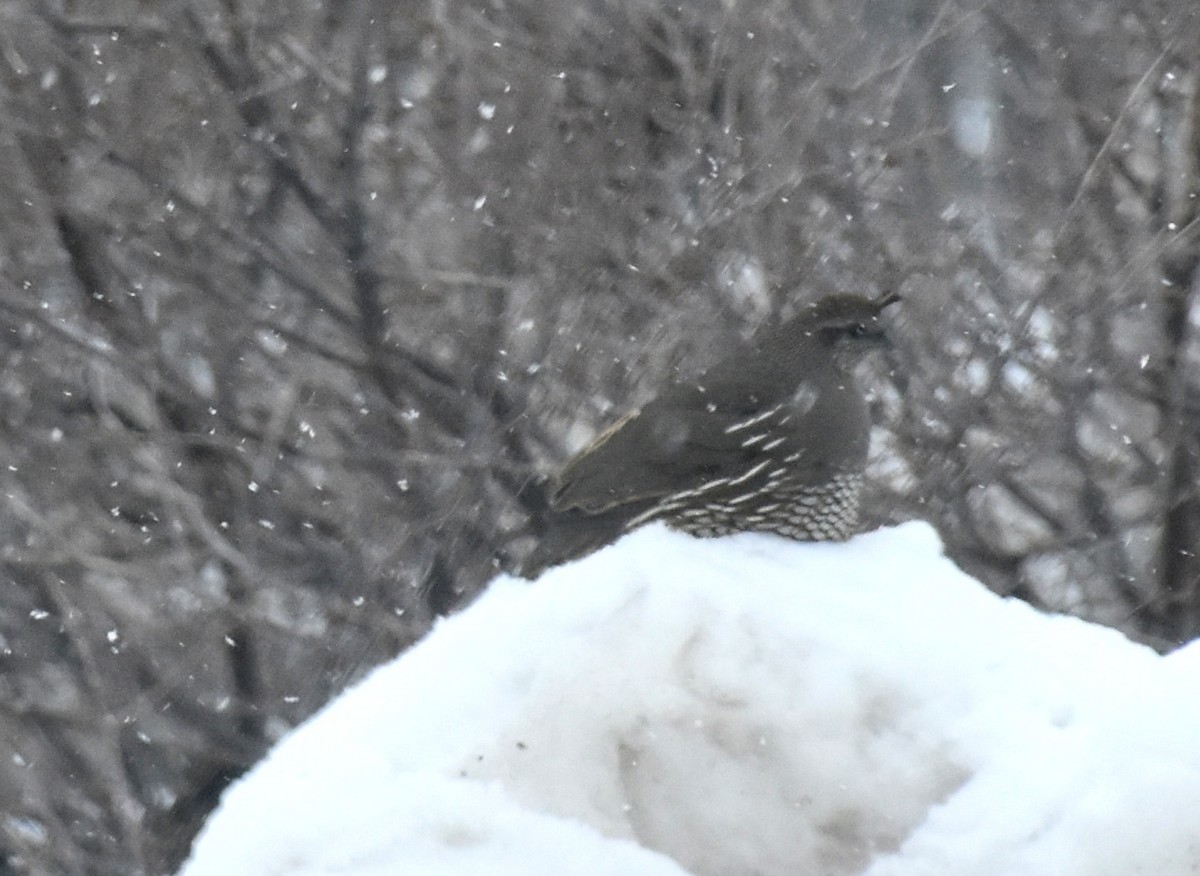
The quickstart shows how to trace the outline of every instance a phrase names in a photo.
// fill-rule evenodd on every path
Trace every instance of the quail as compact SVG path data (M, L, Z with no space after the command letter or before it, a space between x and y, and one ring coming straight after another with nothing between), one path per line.
M865 353L887 343L879 314L900 297L892 292L875 299L849 294L833 294L805 307L794 317L760 331L740 348L690 378L673 383L643 407L614 423L563 468L550 493L548 526L524 571L529 575L587 553L644 524L660 520L672 528L704 538L746 531L768 532L803 541L845 540L856 531L870 427L866 401L852 371Z

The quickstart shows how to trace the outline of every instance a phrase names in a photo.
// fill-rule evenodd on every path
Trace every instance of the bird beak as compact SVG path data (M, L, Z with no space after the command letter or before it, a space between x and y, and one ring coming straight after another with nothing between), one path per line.
M880 312L885 308L901 300L899 293L893 291L889 291L882 294L872 302L876 310L876 319L878 319ZM881 327L876 331L872 331L870 334L872 341L882 347L889 348L892 346L891 340L884 329Z
M883 329L870 331L865 337L869 339L870 343L878 347L890 348L892 345L891 339Z

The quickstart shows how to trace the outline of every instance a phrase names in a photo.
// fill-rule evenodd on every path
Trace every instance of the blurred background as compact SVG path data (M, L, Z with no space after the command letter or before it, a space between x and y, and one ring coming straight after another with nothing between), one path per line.
M833 291L901 291L905 302L890 312L895 348L865 372L875 410L870 525L923 517L938 528L953 558L998 592L1100 622L1166 651L1200 630L1199 393L1200 13L1193 0L689 0L683 4L630 0L0 0L0 873L154 875L172 870L222 789L281 735L374 665L396 654L528 552L543 524L542 479L604 426L771 316Z

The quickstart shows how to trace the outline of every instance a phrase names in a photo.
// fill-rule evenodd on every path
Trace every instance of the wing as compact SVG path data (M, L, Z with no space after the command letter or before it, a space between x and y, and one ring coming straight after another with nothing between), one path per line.
M753 455L753 450L744 444L759 424L765 427L772 415L780 415L783 405L778 398L761 399L731 396L715 385L705 388L678 385L649 403L645 408L618 421L564 467L551 501L555 508L578 508L593 514L625 504L661 497L738 471L743 460Z

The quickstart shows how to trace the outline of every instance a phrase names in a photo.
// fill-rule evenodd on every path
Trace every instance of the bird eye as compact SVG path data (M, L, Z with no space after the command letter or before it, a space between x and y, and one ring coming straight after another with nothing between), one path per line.
M868 333L867 327L861 323L852 325L849 329L849 333L852 337L859 338L866 336Z

